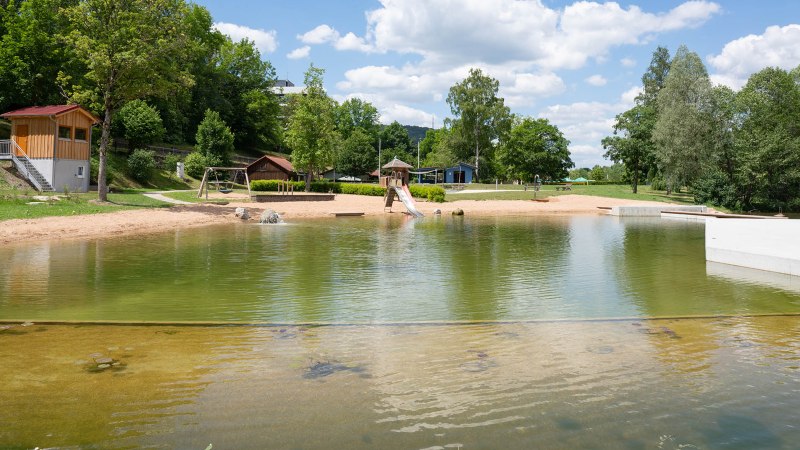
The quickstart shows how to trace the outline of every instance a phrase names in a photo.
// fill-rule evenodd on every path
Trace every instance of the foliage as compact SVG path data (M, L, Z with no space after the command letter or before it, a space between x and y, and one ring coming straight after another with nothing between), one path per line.
M655 145L655 155L659 166L667 182L668 192L688 184L699 175L709 156L708 152L712 145L712 132L709 114L709 106L711 99L711 84L706 70L699 56L682 45L677 51L672 61L664 86L657 95L658 114L652 136Z
M234 136L233 134L217 112L209 109L206 112L203 120L198 127L196 135L197 147L198 152L206 158L206 163L217 165L229 166L234 147Z
M119 123L121 129L121 133L128 142L129 148L142 148L155 142L162 138L165 132L159 112L142 100L134 100L125 104L118 112L114 121Z
M602 182L607 181L607 174L605 168L599 165L595 165L589 173L587 178L598 182Z
M78 60L84 61L88 68L85 74L77 79L72 79L70 75L62 72L59 76L59 82L71 95L72 100L104 112L99 153L99 199L104 202L107 198L104 173L106 169L106 154L109 142L111 122L115 113L127 101L155 94L165 94L175 87L191 83L191 76L180 63L186 37L181 25L188 8L183 0L132 0L124 2L105 0L83 0L63 11L72 26L67 41Z
M312 64L306 73L305 80L306 90L305 95L297 97L293 113L289 120L288 129L286 133L287 142L292 150L292 163L298 169L306 172L306 180L309 184L313 175L333 163L334 155L340 138L338 133L335 129L335 117L336 103L324 92L323 81L324 70L316 67ZM306 191L310 190L310 184L306 185Z
M380 131L381 145L381 165L390 161L395 157L403 161L412 165L416 165L416 149L409 138L408 131L399 122L395 121Z
M344 140L335 165L337 173L341 173L347 175L358 176L369 173L376 169L377 159L377 152L373 146L373 139L364 131L360 127L354 129L351 133L349 137Z
M153 151L142 149L136 149L128 156L127 165L129 175L139 182L144 182L148 180L152 174L156 166L155 155Z
M472 68L468 77L450 88L447 101L452 113L460 123L459 131L470 149L474 149L474 161L476 168L476 177L481 174L479 170L481 158L481 152L493 149L492 142L496 140L502 141L511 124L509 107L505 106L503 98L497 96L499 85L498 81L486 75L479 69ZM466 159L464 155L456 154L459 159Z
M426 199L431 202L436 202L440 203L445 201L445 190L440 186L436 186L416 184L409 185L409 190L412 196L416 198Z
M499 162L505 169L510 178L528 182L533 181L535 176L539 175L541 179L560 179L568 175L567 170L573 166L568 148L569 142L558 129L546 119L523 118L514 125L507 141L498 151L497 157Z
M29 0L25 1L0 1L0 110L6 111L24 106L63 103L63 97L56 81L60 70L71 74L78 73L82 68L82 62L75 58L70 48L63 45L59 40L60 36L68 35L69 21L60 12L60 8L75 4L73 0Z
M207 158L202 154L198 152L193 152L185 157L184 165L185 173L190 177L198 179L202 178L206 169L209 165Z
M369 102L356 98L352 98L347 100L338 106L335 111L336 119L336 127L343 139L347 140L355 131L360 129L363 133L376 142L380 128L379 121L380 115L377 109Z
M98 184L99 166L99 161L96 156L92 156L90 160L90 181L94 183L94 184ZM105 182L107 186L112 180L112 170L106 170L105 175Z
M169 171L172 173L176 173L177 169L177 163L183 161L182 156L178 154L170 153L163 158L161 162L161 168Z

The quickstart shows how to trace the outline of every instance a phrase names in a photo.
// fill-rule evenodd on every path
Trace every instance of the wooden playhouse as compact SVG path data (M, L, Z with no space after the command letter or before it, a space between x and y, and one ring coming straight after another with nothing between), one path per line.
M25 176L39 191L64 191L85 192L89 190L90 172L90 149L92 126L100 120L79 105L57 105L28 107L0 114L0 117L11 121L11 135L9 140L0 142L0 159L13 160L18 171Z

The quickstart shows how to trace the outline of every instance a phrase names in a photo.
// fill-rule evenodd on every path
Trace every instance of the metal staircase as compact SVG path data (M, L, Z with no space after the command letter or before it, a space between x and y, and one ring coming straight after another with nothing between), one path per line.
M13 139L9 141L3 141L2 144L10 143L7 145L8 151L6 151L6 145L0 145L0 152L4 159L12 159L18 172L31 182L38 191L43 192L54 192L55 190L46 179L35 167L30 161L25 153L16 143ZM15 154L20 153L20 155Z

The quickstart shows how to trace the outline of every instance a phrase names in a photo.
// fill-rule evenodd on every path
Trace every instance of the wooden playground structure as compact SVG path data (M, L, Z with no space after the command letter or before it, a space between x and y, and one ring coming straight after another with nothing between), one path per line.
M214 190L224 194L230 193L237 184L237 181L241 176L247 189L248 197L252 196L250 189L250 183L246 168L238 167L233 168L229 167L207 167L201 182L197 197L202 199L205 190L205 198L208 199L209 191L211 185L215 186ZM224 174L223 179L220 181L220 174ZM231 174L231 178L228 178L227 174Z

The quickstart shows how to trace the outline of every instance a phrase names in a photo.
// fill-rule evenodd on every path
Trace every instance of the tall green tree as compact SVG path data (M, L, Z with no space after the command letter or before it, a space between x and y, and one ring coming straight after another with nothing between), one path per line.
M510 127L511 121L510 110L504 103L504 99L498 96L499 84L497 80L486 75L479 69L471 69L468 77L450 88L447 101L452 113L461 123L460 130L474 151L476 171L476 178L478 178L482 151L493 149L493 141L501 139Z
M293 112L288 124L288 129L286 133L287 142L292 150L292 161L295 167L300 168L306 172L306 192L310 191L311 184L314 174L332 164L341 137L336 130L336 102L328 96L324 89L323 82L324 70L316 67L312 64L306 72L304 83L306 87L304 95L298 96L295 101Z
M196 135L197 149L206 159L209 165L218 165L229 166L231 162L231 158L234 148L234 142L235 138L230 129L217 112L209 109L205 113L205 117L198 127Z
M127 103L120 109L114 122L115 128L119 128L120 133L128 142L129 149L138 149L154 143L163 136L164 132L163 122L158 111L142 100L134 100Z
M653 140L655 144L655 155L659 166L666 179L668 193L692 182L700 173L709 156L709 150L713 146L711 120L709 115L711 99L711 85L706 69L698 55L682 45L677 51L672 61L664 87L659 91L657 99L658 115L653 132Z
M71 92L71 98L79 103L93 105L94 109L102 111L102 127L99 151L99 169L98 182L99 200L107 201L107 191L105 178L107 149L109 145L113 116L126 101L160 93L167 94L174 85L186 85L192 82L191 76L177 63L184 48L185 34L181 27L187 8L183 0L84 0L64 11L72 26L68 41L77 57L86 62L89 69L81 79L75 80L66 89ZM62 83L67 81L66 77L61 77Z
M737 114L742 124L735 132L735 145L738 156L737 184L742 187L740 194L741 201L745 207L754 207L762 209L774 209L781 208L800 210L800 145L800 88L793 75L779 68L766 68L752 76L737 96Z
M547 119L535 119L527 117L517 121L511 130L507 142L498 149L497 157L500 165L506 168L507 174L512 179L531 182L537 174L543 179L558 180L568 175L568 169L574 166L568 148L569 142L555 125L550 124Z
M59 71L73 76L83 69L81 61L74 57L70 48L59 41L69 32L69 21L60 13L60 9L74 5L78 0L27 0L4 2L0 7L0 110L4 111L25 106L63 103L65 98L57 82Z
M376 169L377 153L374 144L374 139L361 128L357 127L351 133L342 143L341 148L338 154L335 168L337 173L354 176L360 176L369 173Z
M355 130L360 129L368 136L374 137L374 140L377 141L380 126L379 121L380 115L377 109L369 102L356 98L352 98L345 101L337 107L336 114L336 120L337 128L343 139L348 139Z
M386 126L380 131L382 165L395 157L409 164L416 165L416 146L410 140L407 130L398 122L394 120L390 125Z

